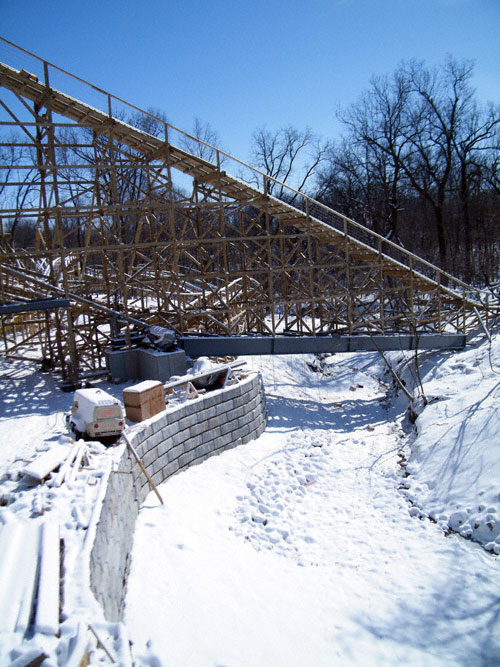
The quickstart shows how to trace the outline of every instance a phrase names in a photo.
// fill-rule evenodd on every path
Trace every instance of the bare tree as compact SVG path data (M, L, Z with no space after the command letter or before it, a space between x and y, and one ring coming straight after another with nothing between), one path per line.
M165 138L165 126L168 122L166 114L158 108L148 107L146 113L142 112L136 112L124 120L140 130L156 137Z
M347 111L339 114L339 118L349 130L348 146L352 146L351 150L358 154L358 167L366 189L365 200L371 213L382 217L381 221L373 221L371 226L381 233L389 233L398 239L398 225L401 206L401 196L405 175L401 165L401 160L408 146L408 138L404 130L406 122L405 113L409 103L410 89L409 83L403 71L396 71L392 77L372 77L370 88L355 105L351 106Z
M342 187L342 179L348 182L347 191L360 199L356 203L359 219L378 231L388 229L398 240L401 235L415 239L417 229L427 237L427 256L433 261L432 248L436 247L440 265L447 270L458 269L470 280L473 274L474 235L485 215L484 206L498 179L498 158L500 114L498 108L480 109L475 101L471 80L474 65L468 61L459 62L449 58L442 68L429 69L415 61L404 63L390 76L374 77L367 92L354 104L339 115L347 130L347 135L330 157L328 169L322 171L321 192L329 198L333 193L328 183ZM428 236L431 229L435 239ZM456 250L451 253L452 243Z
M469 281L473 279L473 246L474 228L477 228L482 216L474 216L472 207L482 199L481 194L484 190L484 182L488 180L488 175L492 173L489 158L493 157L493 161L498 160L498 151L494 150L498 146L500 135L500 111L491 105L485 112L478 108L476 103L472 103L468 114L462 120L462 126L454 139L454 150L457 161L456 178L461 210L461 224L464 236L465 279Z
M266 174L272 178L267 181L268 193L291 202L298 196L283 185L287 185L299 192L304 191L312 182L318 172L318 168L326 158L329 148L329 143L322 142L309 128L301 131L289 126L273 132L262 128L254 132L252 139L252 163Z
M328 160L318 174L318 187L316 198L347 216L354 219L384 236L399 240L399 220L404 204L403 198L406 192L398 171L390 157L382 151L373 149L365 144L352 142L344 138L329 150Z
M181 147L188 152L216 165L217 159L218 149L222 150L220 137L217 131L213 129L208 122L204 122L195 116L193 124L192 136L187 135L183 135L181 141ZM224 157L219 154L219 167L224 161Z
M35 207L39 197L39 190L40 174L36 167L36 158L24 142L23 138L10 133L5 139L5 144L0 147L0 163L2 167L0 171L0 202L2 210L10 210L15 212L10 217L6 218L7 222L1 231L10 234L14 243L18 243L24 246L33 244L34 233L18 233L18 227L22 226L24 230L29 229L33 232L34 226L32 221L23 220L17 211L30 203Z

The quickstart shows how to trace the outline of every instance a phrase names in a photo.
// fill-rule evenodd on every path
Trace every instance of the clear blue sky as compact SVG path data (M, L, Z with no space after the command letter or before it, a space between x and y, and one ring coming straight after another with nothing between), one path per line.
M353 102L368 85L371 75L392 72L402 59L421 58L431 65L442 63L447 55L475 60L475 83L478 100L500 102L500 0L310 0L303 2L276 0L141 0L0 0L0 35L51 62L140 107L162 108L171 123L189 132L195 115L218 131L224 148L242 160L248 160L252 132L263 125L272 130L290 124L300 129L308 126L325 138L336 138L340 132L335 109ZM0 60L5 60L5 51L0 45Z

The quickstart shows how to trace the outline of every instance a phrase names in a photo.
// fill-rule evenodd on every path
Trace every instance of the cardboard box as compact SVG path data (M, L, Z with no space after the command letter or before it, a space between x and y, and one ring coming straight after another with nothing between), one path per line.
M141 421L149 418L165 410L165 398L163 385L160 381L152 380L147 380L123 390L123 394L126 417L132 421Z

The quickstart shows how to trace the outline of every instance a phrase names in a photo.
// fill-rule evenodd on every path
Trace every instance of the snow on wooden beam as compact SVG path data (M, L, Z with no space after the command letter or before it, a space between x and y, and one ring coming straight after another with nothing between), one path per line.
M40 481L46 477L53 471L61 465L68 455L69 451L67 447L57 446L42 454L24 468L22 472L35 480Z
M60 547L58 523L39 523L32 521L14 521L0 527L0 633L10 633L17 632L23 635L28 631L35 607L34 630L39 633L55 635L59 628Z
M17 573L19 557L23 549L23 525L19 522L12 522L0 527L0 633L12 633L15 629L19 608L19 598L22 588Z
M18 556L16 568L16 578L18 582L17 592L19 596L19 600L17 604L19 610L17 616L15 631L24 634L29 625L36 588L37 574L37 567L39 555L40 544L41 524L29 522L23 530L22 548Z
M37 605L35 620L35 632L46 634L57 634L59 626L59 590L60 556L59 527L56 523L44 522L43 527L40 552L40 570Z

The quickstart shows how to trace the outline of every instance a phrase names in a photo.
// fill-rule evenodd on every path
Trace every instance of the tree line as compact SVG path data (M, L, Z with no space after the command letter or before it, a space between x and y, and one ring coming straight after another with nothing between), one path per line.
M321 142L309 129L303 132L285 128L273 133L261 129L254 134L253 163L272 176L292 184L299 184L314 198L469 282L487 285L499 280L500 218L500 108L492 104L482 106L477 102L472 84L473 63L449 58L442 67L429 68L416 60L402 64L390 75L373 77L368 88L357 101L338 113L344 131L338 140ZM294 180L294 164L299 165L301 156L302 162Z

